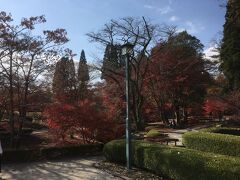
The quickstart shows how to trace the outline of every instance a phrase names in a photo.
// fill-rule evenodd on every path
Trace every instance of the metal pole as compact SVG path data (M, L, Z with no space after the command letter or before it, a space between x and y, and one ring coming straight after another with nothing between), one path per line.
M129 117L130 111L130 107L129 90L129 54L128 52L125 59L125 63L126 83L126 154L127 164L127 168L128 170L131 169L131 130L130 115Z

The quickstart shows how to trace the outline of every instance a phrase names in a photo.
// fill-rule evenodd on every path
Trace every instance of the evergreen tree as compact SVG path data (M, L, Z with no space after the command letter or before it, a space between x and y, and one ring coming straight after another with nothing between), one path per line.
M106 47L103 60L102 73L101 79L106 79L106 77L111 75L113 73L111 72L116 72L117 70L118 69L124 65L124 62L122 62L121 57L121 46L119 45L108 44Z
M89 71L86 58L85 55L85 53L83 49L81 52L80 61L79 59L78 75L78 98L83 99L85 97L87 97L87 85L90 78L89 75Z
M53 86L52 84L54 94L56 95L60 95L68 93L73 91L76 87L76 83L75 72L74 63L72 59L68 60L70 59L67 57L63 57L57 62L53 79Z
M185 57L189 57L196 56L201 57L203 54L203 45L200 41L200 40L196 38L196 37L189 34L188 33L186 30L175 35L169 37L167 44L170 47L168 48L173 48L173 47L177 48L181 46L182 48L186 49L185 53L184 54Z
M230 89L239 89L240 87L240 1L238 0L229 0L227 5L227 9L225 17L226 21L224 25L224 34L221 49L220 51L221 65L220 67L223 72L228 80Z
M78 80L80 84L86 84L89 80L90 79L89 75L89 71L86 58L85 55L84 49L83 51L82 49L79 63L78 72Z

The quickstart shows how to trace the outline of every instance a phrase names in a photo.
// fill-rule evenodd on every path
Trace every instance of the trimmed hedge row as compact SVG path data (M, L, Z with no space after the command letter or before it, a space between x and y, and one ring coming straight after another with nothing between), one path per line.
M84 155L93 154L99 152L101 152L103 148L103 144L84 144L80 145L65 146L61 147L50 147L41 149L41 152L42 156L48 158L48 159L62 157L72 157L80 155Z
M83 144L81 145L76 145L57 147L49 147L38 149L10 149L3 152L2 160L5 162L26 162L35 161L43 159L54 159L66 157L73 157L91 154L95 154L101 152L102 152L103 146L102 144Z
M41 159L40 151L35 149L13 149L9 150L3 151L2 157L2 161L5 162L27 162L39 160Z
M0 130L0 135L1 139L7 138L11 137L11 132L3 130ZM22 131L23 136L24 135L28 135L32 133L33 131L33 129L29 128L23 128Z
M219 127L212 127L210 128L202 129L201 132L205 132L216 133L224 134L233 135L240 136L240 128L235 128Z
M200 132L188 132L183 135L183 144L188 148L209 152L226 155L233 156L240 156L240 137L232 135L220 134L216 133Z
M139 141L133 141L133 164L137 167L146 169L156 173L164 175L171 179L180 180L209 180L218 179L231 180L235 180L239 179L240 175L240 158L214 154L210 153L205 153L195 150L177 147L171 147L149 142ZM105 145L103 151L106 158L110 161L120 163L125 163L125 140L115 140L110 142Z

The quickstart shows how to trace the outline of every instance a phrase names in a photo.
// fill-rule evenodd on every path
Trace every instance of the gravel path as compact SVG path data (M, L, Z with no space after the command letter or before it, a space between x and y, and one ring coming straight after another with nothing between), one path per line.
M55 161L33 162L29 163L3 164L2 179L7 179L28 180L99 180L118 180L118 178L111 175L99 169L93 167L93 164L102 160L104 157L87 157L89 158L67 159L59 160Z

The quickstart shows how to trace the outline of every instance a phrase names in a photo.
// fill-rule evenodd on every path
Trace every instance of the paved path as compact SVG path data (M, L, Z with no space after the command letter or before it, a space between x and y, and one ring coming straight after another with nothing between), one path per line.
M182 146L183 145L182 142L182 135L187 132L190 131L197 131L201 129L209 127L209 125L198 125L200 126L195 126L191 128L182 129L176 130L171 131L173 132L169 132L167 133L170 138L179 139L179 142L177 142L177 146L178 145Z
M66 159L54 161L35 162L29 163L25 163L7 164L3 166L2 178L5 179L29 180L112 180L119 179L107 173L93 167L92 165L97 162L103 159L102 157L88 157L90 158Z

